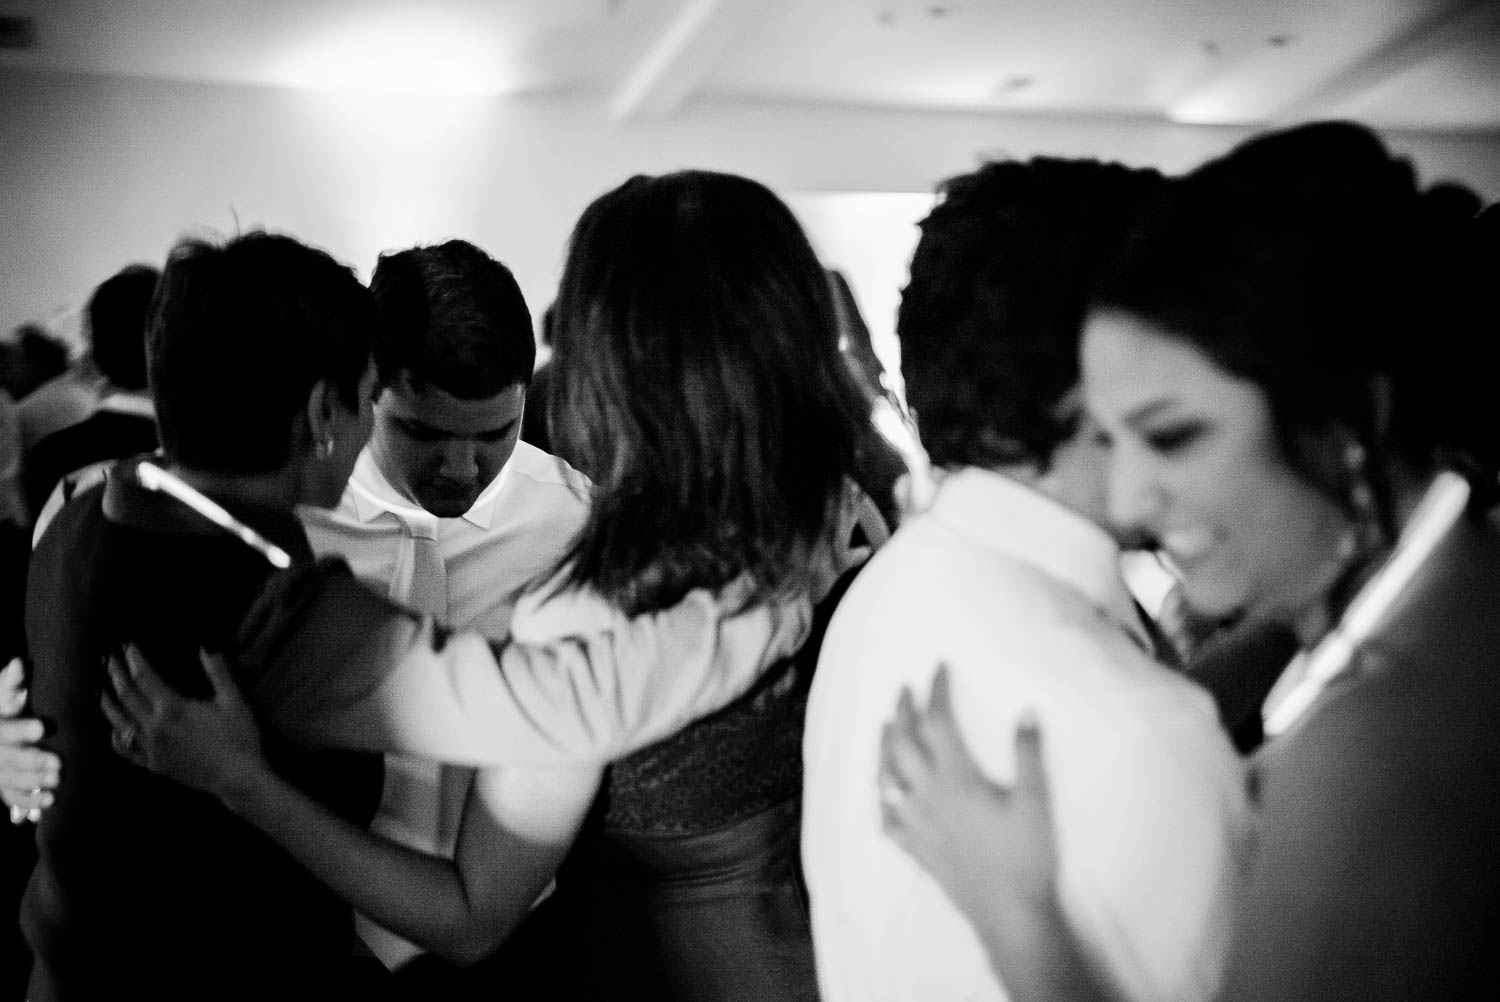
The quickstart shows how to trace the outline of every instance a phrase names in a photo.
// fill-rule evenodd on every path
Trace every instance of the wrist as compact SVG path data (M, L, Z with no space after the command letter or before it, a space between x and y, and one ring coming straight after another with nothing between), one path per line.
M1008 895L983 894L978 887L975 894L969 896L970 900L961 903L962 909L976 919L1011 924L1020 923L1029 928L1057 928L1068 923L1054 884Z
M270 788L275 778L267 769L258 763L239 768L225 774L217 785L216 793L221 802L232 812L242 817L254 815L258 807L269 800L274 792Z
M1016 1002L1107 1002L1115 997L1090 961L1067 916L1054 884L1036 893L990 904L980 930L993 966Z

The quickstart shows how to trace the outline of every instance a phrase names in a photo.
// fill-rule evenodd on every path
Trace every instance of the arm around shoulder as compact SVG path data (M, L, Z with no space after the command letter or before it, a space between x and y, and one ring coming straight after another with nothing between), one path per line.
M724 596L697 590L669 609L633 618L622 617L588 632L556 637L545 643L491 643L472 633L449 634L366 591L346 574L325 574L287 582L262 600L241 637L252 661L250 689L269 726L286 736L311 744L405 753L461 764L570 765L605 762L652 743L742 695L770 664L797 651L811 627L811 602L805 594L739 609Z

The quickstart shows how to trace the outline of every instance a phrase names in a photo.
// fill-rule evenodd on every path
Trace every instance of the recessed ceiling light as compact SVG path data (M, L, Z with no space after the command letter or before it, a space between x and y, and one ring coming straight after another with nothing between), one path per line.
M504 52L496 52L494 43L469 20L432 11L417 10L348 20L325 33L308 39L292 51L285 52L273 70L274 79L287 86L329 91L447 96L476 96L506 93L513 85Z

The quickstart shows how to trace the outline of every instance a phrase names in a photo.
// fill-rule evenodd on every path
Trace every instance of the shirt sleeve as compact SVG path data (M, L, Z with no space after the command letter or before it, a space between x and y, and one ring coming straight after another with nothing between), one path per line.
M1084 948L1110 976L1117 996L1135 1002L1184 1002L1212 997L1222 972L1237 871L1242 864L1246 815L1240 764L1220 730L1210 699L1189 681L1152 662L1119 631L1078 615L1011 623L986 662L1003 666L1000 671L969 671L955 688L960 725L983 770L1002 785L1014 782L1014 716L1028 708L1040 718L1059 860L1058 891Z
M1196 1002L1213 997L1222 979L1247 845L1247 817L1239 768L1229 745L1217 732L1211 709L1204 705L1202 716L1177 710L1146 718L1079 757L1074 796L1088 803L1070 812L1073 827L1059 836L1066 842L1059 889L1071 918L1089 931L1089 947L1104 963L1123 997L1144 1002Z
M240 639L240 671L263 722L285 737L306 744L409 754L467 765L603 763L653 743L743 694L770 664L797 651L811 626L811 601L804 595L745 608L705 590L691 592L675 607L539 644L491 643L474 633L450 633L358 585L340 562L327 562L276 576L246 620Z

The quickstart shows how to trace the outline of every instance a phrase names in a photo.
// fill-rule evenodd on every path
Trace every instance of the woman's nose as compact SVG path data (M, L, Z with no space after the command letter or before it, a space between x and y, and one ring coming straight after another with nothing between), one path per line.
M1159 526L1163 512L1165 492L1150 464L1143 461L1143 457L1130 455L1120 449L1110 457L1107 480L1107 508L1112 527L1120 538L1148 537L1153 535Z

